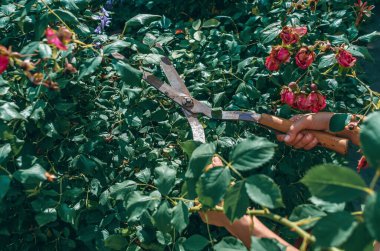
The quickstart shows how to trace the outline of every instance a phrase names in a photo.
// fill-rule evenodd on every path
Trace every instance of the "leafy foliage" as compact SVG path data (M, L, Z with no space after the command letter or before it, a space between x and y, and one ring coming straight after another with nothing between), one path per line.
M281 41L279 35L283 26L307 26L309 32L301 42L308 45L327 40L334 46L346 45L348 51L361 60L372 60L366 45L379 36L378 31L365 35L355 23L355 10L349 0L320 1L315 10L306 4L300 9L290 1L163 1L137 0L81 1L22 0L18 1L3 1L0 8L0 56L10 59L0 77L0 237L4 250L212 250L246 250L242 243L223 230L203 224L195 212L199 209L198 200L204 208L223 210L231 221L238 219L251 207L258 209L248 212L275 221L271 227L292 242L296 235L278 219L291 214L290 221L301 223L301 232L312 227L316 240L311 249L334 246L363 247L380 236L375 222L379 220L379 195L357 175L348 169L337 165L344 162L343 158L321 148L308 152L294 150L282 145L275 146L273 133L248 122L234 122L200 118L208 143L193 142L188 124L180 108L142 80L142 69L162 78L159 62L162 56L169 56L194 97L206 103L216 111L252 110L287 117L301 112L279 103L282 85L299 80L299 87L308 89L311 81L327 96L327 111L354 113L379 109L379 95L371 90L361 79L366 75L358 66L349 70L339 67L335 55L321 51L313 64L305 71L298 68L292 60L276 72L268 72L263 63L273 46ZM380 134L376 132L379 113L374 113L364 124L361 137L364 152L371 164L379 163L376 154ZM282 250L281 246L271 240L252 237L255 250ZM367 195L364 215L351 216L351 201L361 195ZM58 48L60 31L71 36L65 43L67 50ZM213 155L223 158L223 166L209 169ZM47 26L58 32L47 37ZM332 162L336 164L319 166L309 170L311 166ZM332 234L329 228L333 222L336 229ZM367 238L356 238L357 233L363 234Z

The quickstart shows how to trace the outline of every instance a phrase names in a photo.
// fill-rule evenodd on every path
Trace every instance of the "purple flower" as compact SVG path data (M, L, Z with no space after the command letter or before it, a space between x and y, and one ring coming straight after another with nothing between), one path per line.
M101 34L104 30L105 32L105 27L107 27L109 26L111 22L111 18L109 18L109 12L105 9L102 6L101 11L98 16L95 16L96 21L97 20L100 20L100 23L94 31L97 34Z

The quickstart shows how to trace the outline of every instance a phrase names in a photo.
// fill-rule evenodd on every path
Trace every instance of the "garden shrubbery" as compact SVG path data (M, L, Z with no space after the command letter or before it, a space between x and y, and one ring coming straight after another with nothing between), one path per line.
M200 117L208 143L202 145L192 140L191 130L180 108L174 103L142 80L142 69L164 79L159 63L163 55L170 58L194 97L216 110L251 110L287 118L300 113L323 111L366 115L380 108L380 94L372 90L360 62L372 58L366 45L380 36L378 32L363 33L360 28L371 19L372 2L340 0L302 1L231 1L223 0L201 1L148 1L23 0L2 2L0 10L0 238L3 250L200 250L229 248L240 251L246 248L224 230L203 224L196 212L200 210L194 199L198 198L204 208L224 210L231 221L247 213L264 217L271 228L290 242L302 236L304 249L316 250L333 247L356 251L371 247L374 240L380 240L379 219L379 196L374 190L379 173L375 175L372 184L367 184L353 171L340 166L347 164L343 157L321 148L307 152L276 144L273 132L249 122L222 121ZM363 126L363 150L373 168L378 167L377 147L379 114L375 112ZM223 158L226 166L203 172L215 153ZM293 225L283 225L272 219L280 216L289 217ZM354 212L355 204L366 203L364 211ZM259 243L277 248L277 244L255 239ZM225 200L224 209L218 202Z

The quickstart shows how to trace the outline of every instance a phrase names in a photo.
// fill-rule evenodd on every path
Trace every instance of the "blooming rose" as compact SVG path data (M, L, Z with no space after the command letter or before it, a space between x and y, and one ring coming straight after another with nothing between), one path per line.
M271 71L278 71L280 67L280 64L281 62L271 55L267 57L265 63L266 68Z
M313 62L316 56L314 52L309 50L308 47L302 47L298 52L296 56L296 63L300 69L307 69Z
M278 46L273 48L271 54L273 54L274 57L282 63L285 63L290 61L290 52L286 48Z
M9 64L8 50L3 46L0 46L0 74L2 74L7 68Z
M298 109L302 111L306 111L310 109L309 108L307 104L307 96L306 94L301 92L296 95L295 100L293 104L293 108L294 108Z
M351 53L347 51L342 48L340 48L338 53L336 56L336 58L338 62L342 67L349 68L353 67L355 64L357 59L354 57L353 57Z
M288 87L283 87L283 88L280 94L281 96L281 102L285 104L288 104L289 106L293 106L295 98L295 95L292 90Z
M288 45L293 44L298 42L302 36L304 36L307 32L307 27L298 27L294 28L286 26L284 26L280 34L280 38L282 39L283 43L283 44Z
M326 107L326 98L321 93L314 91L313 91L307 96L306 105L311 112L318 112Z

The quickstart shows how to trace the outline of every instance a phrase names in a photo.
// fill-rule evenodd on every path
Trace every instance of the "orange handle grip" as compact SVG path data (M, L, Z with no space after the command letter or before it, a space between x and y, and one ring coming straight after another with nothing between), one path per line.
M323 147L334 151L341 154L346 154L348 150L348 139L337 137L326 132L311 130L304 130L314 135ZM265 126L276 130L285 133L289 130L293 122L289 120L266 114L262 114L260 120L259 118L259 123Z

